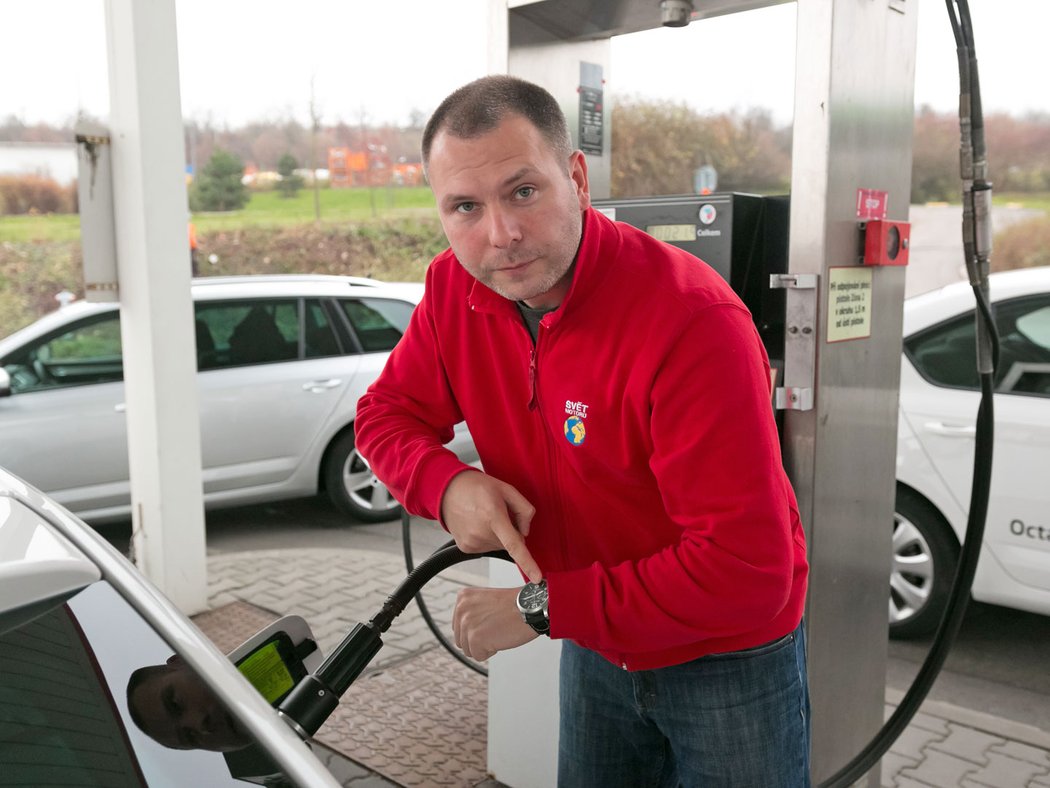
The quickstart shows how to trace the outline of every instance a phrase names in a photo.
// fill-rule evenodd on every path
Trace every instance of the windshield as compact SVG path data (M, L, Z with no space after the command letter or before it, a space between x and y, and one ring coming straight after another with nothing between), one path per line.
M96 785L111 788L152 785L219 786L252 784L289 785L238 722L193 672L107 582L96 582L67 601L29 620L0 620L0 756L6 785Z

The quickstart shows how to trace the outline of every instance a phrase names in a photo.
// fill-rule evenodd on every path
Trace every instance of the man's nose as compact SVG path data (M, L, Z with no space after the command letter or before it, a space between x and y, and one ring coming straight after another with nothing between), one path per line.
M488 218L489 222L488 228L490 244L496 248L506 248L521 240L522 236L520 225L514 216L512 211L498 207L489 210Z
M182 716L180 721L183 726L194 731L199 737L209 735L212 731L212 718L211 709L202 704L189 707Z

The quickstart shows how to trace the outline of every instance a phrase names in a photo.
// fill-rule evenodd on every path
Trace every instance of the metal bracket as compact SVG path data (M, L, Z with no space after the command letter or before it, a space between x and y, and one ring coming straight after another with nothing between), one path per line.
M792 410L805 411L813 409L815 396L816 327L819 274L787 274L770 275L770 289L787 289L785 331L784 386L776 388L774 392L774 405L777 410Z
M818 284L818 274L770 274L770 289L815 289Z
M811 410L813 407L814 393L812 388L784 387L778 387L775 391L774 405L777 410Z

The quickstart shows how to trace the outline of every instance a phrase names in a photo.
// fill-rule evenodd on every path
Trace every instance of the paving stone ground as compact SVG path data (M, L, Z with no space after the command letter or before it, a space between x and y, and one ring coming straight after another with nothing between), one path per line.
M383 636L384 646L346 694L334 714L317 734L316 740L362 765L362 771L336 776L349 786L497 786L486 773L487 689L484 677L455 660L439 646L413 601ZM386 554L359 550L281 550L210 556L209 561L209 600L213 610L195 617L195 622L226 652L280 615L295 613L307 618L324 654L330 653L356 624L370 621L405 576L405 565ZM429 582L422 594L437 624L451 637L450 617L455 598L468 576L453 569Z
M332 771L343 785L358 788L420 787L499 788L485 772L487 724L486 679L457 662L439 646L413 603L397 618L383 638L385 645L318 735L322 759L327 746L357 763L332 759ZM356 624L370 620L405 576L405 566L390 554L350 549L257 550L208 556L210 611L194 619L223 650L229 651L276 616L295 613L305 617L325 654L329 653ZM942 703L926 703L881 762L881 785L885 788L1050 788L1050 733ZM453 568L426 585L423 596L434 618L449 636L451 612L458 590L479 577ZM887 715L900 699L888 692Z

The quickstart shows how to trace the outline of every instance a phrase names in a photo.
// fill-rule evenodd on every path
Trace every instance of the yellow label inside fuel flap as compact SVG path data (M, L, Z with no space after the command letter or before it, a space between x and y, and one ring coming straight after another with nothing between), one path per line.
M294 681L278 650L277 643L271 642L249 656L237 666L249 681L271 704L293 688Z

